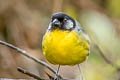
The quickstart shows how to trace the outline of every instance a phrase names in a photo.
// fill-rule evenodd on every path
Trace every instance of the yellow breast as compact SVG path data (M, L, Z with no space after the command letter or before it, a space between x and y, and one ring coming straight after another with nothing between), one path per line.
M81 34L79 34L74 31L67 31L57 30L53 30L55 31L47 32L45 35L43 39L43 51L45 56L49 62L53 64L68 65L73 65L81 63L86 60L87 57L89 52L89 41L84 38L84 35L83 37L81 32Z

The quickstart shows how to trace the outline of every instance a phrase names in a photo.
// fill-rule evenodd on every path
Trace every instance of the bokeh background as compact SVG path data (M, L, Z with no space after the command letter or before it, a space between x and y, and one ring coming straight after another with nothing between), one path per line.
M5 41L25 50L31 54L32 55L46 62L50 65L56 69L57 65L53 65L47 62L45 58L42 53L41 45L42 41L42 38L47 28L50 21L51 15L56 12L64 12L71 16L79 21L86 32L90 36L91 40L91 53L87 61L85 61L82 65L82 69L83 75L86 80L120 80L120 0L0 0L0 40L1 40ZM49 70L22 55L18 54L16 51L12 50L7 47L0 45L0 77L3 78L31 78L17 71L17 67L22 67L29 71L38 75L39 75L44 78L48 78L45 73L46 72L47 72L52 75L53 75ZM77 66L62 66L60 69L60 74L66 78L72 79L79 80L79 78L80 74L78 69Z

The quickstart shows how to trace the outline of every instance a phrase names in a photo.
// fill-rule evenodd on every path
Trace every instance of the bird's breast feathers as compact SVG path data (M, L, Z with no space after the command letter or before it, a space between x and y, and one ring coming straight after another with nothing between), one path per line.
M43 39L43 50L44 54L48 61L52 63L53 64L68 65L73 65L81 63L86 60L87 57L89 53L89 47L90 49L89 42L85 37L84 37L82 33L78 34L77 32L73 31L65 31L59 30L56 30L52 31L48 31L45 35Z

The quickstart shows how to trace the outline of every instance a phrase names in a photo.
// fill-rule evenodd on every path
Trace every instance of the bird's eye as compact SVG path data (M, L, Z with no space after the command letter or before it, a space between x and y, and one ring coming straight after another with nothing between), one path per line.
M66 28L66 29L70 29L73 28L73 22L70 20L66 20L65 24L64 24Z
M66 17L64 20L65 21L67 21Z

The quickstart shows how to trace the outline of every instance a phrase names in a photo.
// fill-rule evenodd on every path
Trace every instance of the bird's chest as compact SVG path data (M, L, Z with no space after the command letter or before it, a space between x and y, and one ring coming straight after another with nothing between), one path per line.
M48 33L50 32L46 33L45 37L44 35L43 44L43 50L45 55L48 60L49 61L54 64L65 64L69 63L67 64L72 64L73 61L73 64L75 60L75 62L79 61L80 55L81 57L80 51L81 53L84 48L83 47L82 37L81 39L79 35L78 36L76 32L69 32L55 31L57 32L52 32ZM65 60L67 61L64 61Z
M47 53L50 52L52 53L50 54L57 53L55 54L61 53L59 54L65 53L63 54L67 53L65 54L69 53L69 51L73 50L82 43L81 42L81 41L78 35L75 34L75 32L67 32L63 31L65 32L61 31L54 31L56 32L52 32L48 33L50 32L46 33L46 34L43 40L43 46L47 51L48 49Z

